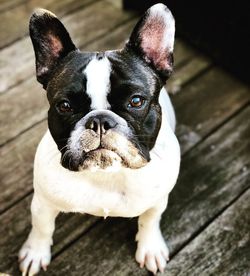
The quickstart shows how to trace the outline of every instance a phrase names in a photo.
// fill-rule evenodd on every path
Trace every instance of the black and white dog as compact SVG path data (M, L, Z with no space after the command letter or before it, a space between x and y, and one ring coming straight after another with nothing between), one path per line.
M52 239L55 219L59 212L78 212L100 216L139 217L137 240L138 244L135 258L141 267L146 266L148 270L154 273L164 270L168 256L168 250L161 233L159 225L161 216L167 205L168 196L176 182L179 171L180 157L179 145L174 133L175 125L175 115L168 95L163 87L172 70L173 64L173 51L175 27L174 19L167 7L162 4L158 4L151 7L137 24L123 49L103 52L81 52L76 48L62 23L50 11L39 9L30 18L30 34L35 52L37 78L47 92L47 96L50 106L48 113L48 125L49 129L40 142L36 153L34 167L34 194L31 206L32 218L32 230L19 253L20 267L24 275L35 275L41 268L45 269L50 264Z

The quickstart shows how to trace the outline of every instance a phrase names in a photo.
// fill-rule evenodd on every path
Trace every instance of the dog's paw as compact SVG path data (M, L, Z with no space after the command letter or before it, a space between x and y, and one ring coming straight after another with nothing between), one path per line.
M138 242L137 248L136 255L135 257L141 268L145 265L148 270L155 274L156 274L158 270L163 273L166 266L167 262L169 259L169 251L165 242L160 232L156 233L146 234L141 234L140 231L137 235L136 239Z
M29 243L28 239L24 244L19 252L19 260L20 266L19 266L23 276L27 275L30 276L37 274L40 270L42 268L45 272L49 264L51 259L50 245L44 244L39 246L37 242L37 244L33 243Z

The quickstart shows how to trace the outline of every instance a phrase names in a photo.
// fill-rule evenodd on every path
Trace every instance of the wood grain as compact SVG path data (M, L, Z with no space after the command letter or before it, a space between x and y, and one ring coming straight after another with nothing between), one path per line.
M201 55L196 54L195 56L191 57L190 58L189 62L188 62L178 69L178 63L177 66L177 70L173 72L173 74L167 83L167 91L172 94L175 94L181 91L182 87L183 86L188 82L192 81L192 78L197 76L199 74L204 71L209 67L211 66L212 62L207 58Z
M20 248L25 239L26 239L31 227L30 216L30 209L31 195L30 195L16 205L0 217L1 223L1 232L0 245L1 249L0 254L0 271L9 273L12 275L19 275L18 270L18 266L17 255ZM60 214L56 221L56 229L54 239L53 254L57 254L63 248L77 238L81 234L86 231L95 224L98 218L91 216L76 214Z
M13 8L13 7L23 3L28 0L1 0L0 3L0 12L2 12L8 9Z
M249 107L222 127L205 141L189 153L183 160L180 178L170 197L169 207L162 218L162 227L163 233L168 242L171 254L177 251L191 239L236 198L250 186L249 180L250 174L250 161L249 157L250 147L250 126L246 119L250 117L250 109ZM81 275L148 275L145 270L139 270L134 260L135 245L134 238L136 229L135 221L130 221L118 219L111 219L98 225L91 231L85 235L53 261L47 272L51 275L58 275L59 270L61 274L78 275L81 270ZM248 260L243 257L241 267L249 267ZM245 240L249 243L249 235L238 241ZM217 245L211 244L209 248L212 249ZM231 247L229 243L225 247ZM195 260L189 262L194 264Z
M173 259L168 265L166 275L224 275L250 275L250 264L249 260L250 256L250 203L250 189L245 194L240 197L238 201L231 206L220 216L215 220L196 238L182 250Z
M0 174L1 184L0 207L0 214L7 208L8 208L18 201L28 193L32 191L33 162L36 148L47 128L47 122L44 121L34 127L30 130L22 134L15 140L10 142L7 146L0 148L1 163Z
M19 5L15 6L11 9L7 9L1 13L0 38L0 49L27 35L28 31L28 24L30 16L34 8L40 7L42 5L43 8L48 9L52 11L61 17L66 14L67 14L76 9L82 7L87 4L97 2L92 0L60 0L62 1L46 0L42 1L36 0L31 0L29 1L25 1Z
M186 145L181 148L183 153L192 147L192 145L197 143L197 141L208 134L225 121L225 118L228 118L234 114L242 106L248 103L250 99L250 88L240 82L217 67L211 69L197 79L193 81L187 86L182 89L181 93L177 93L174 97L172 97L175 108L178 123L177 132L179 138L182 143Z

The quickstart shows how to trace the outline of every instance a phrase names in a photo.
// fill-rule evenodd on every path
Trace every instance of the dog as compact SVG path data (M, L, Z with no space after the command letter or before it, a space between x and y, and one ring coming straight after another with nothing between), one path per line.
M30 34L35 54L37 79L46 91L49 104L48 119L48 129L37 149L34 164L34 193L31 205L32 229L19 254L20 268L24 275L35 275L42 267L45 271L51 260L52 235L55 227L55 219L59 212L78 212L104 217L138 217L138 232L136 236L137 246L135 257L138 263L152 272L163 271L169 258L169 252L160 229L160 218L167 205L169 192L173 189L179 173L180 159L180 147L174 132L176 123L174 110L164 86L173 69L173 57L175 21L169 9L164 4L157 4L148 9L136 25L123 49L101 52L82 52L76 48L64 26L54 14L44 9L36 9L30 20Z

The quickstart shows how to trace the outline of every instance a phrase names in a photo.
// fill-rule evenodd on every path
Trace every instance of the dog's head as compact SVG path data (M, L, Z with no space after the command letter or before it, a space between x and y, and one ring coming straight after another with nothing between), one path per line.
M35 53L37 78L46 90L50 106L48 114L48 121L49 129L61 153L61 162L64 167L73 170L92 169L97 168L104 169L113 167L117 165L132 168L140 168L150 161L150 151L154 146L161 124L161 110L158 100L160 90L171 73L173 64L173 50L175 26L172 14L163 4L157 4L149 9L134 28L129 40L122 50L99 52L81 52L76 48L62 23L50 12L39 8L32 16L30 20L30 33Z

